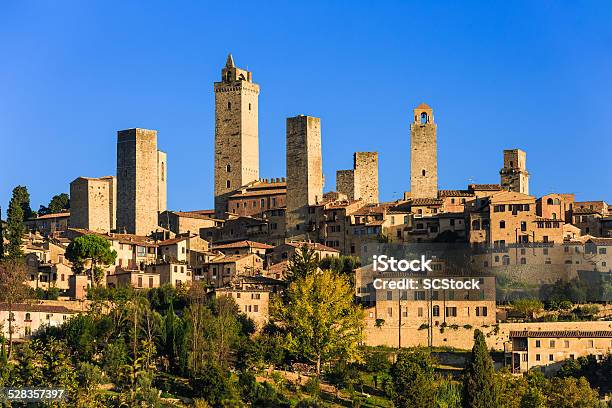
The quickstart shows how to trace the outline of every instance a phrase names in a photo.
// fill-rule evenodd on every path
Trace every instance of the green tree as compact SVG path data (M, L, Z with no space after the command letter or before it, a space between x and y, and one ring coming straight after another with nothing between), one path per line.
M241 327L237 317L239 311L237 306L232 297L226 296L221 296L216 299L215 306L215 317L213 320L213 326L212 349L215 355L217 363L223 368L228 368L231 351L238 340Z
M472 349L471 355L464 372L464 386L463 403L465 408L488 408L497 406L497 400L495 380L495 374L492 360L487 348L483 333L477 329L474 333L474 345Z
M287 277L290 281L296 280L317 271L319 264L319 257L314 250L314 249L305 244L298 248L290 259L288 264Z
M522 298L524 299L519 299L512 301L511 305L514 310L529 317L529 318L533 319L535 314L542 311L544 309L544 305L540 300L534 299Z
M0 208L0 260L2 260L5 256L5 251L4 238L5 234L4 229L4 223L2 220L2 215L1 206Z
M62 192L61 194L53 196L49 203L46 207L41 205L38 212L39 215L53 214L63 212L70 209L70 202L68 194Z
M547 408L547 401L546 397L540 389L536 387L529 387L526 393L522 395L520 402L520 408Z
M7 231L8 246L7 248L8 256L12 258L19 258L23 256L23 252L21 248L22 242L22 237L25 232L24 220L29 218L31 215L31 210L29 206L29 194L26 187L22 186L16 186L13 190L7 213Z
M554 377L551 381L550 391L548 397L548 407L553 408L592 408L596 406L598 402L597 396L597 392L591 388L587 380L583 376L579 379L573 378L562 378Z
M286 330L286 347L293 353L315 364L317 375L321 375L321 364L337 358L343 358L348 361L361 359L358 345L362 338L363 310L354 303L354 293L347 277L338 275L328 270L314 273L310 272L290 284L283 298L278 297L273 300L271 308L271 318Z
M13 347L14 318L13 315L15 305L26 300L31 295L31 289L25 283L27 280L27 269L22 259L5 259L0 262L0 302L6 303L6 307L9 315L8 324L8 334L9 338L8 359L10 360Z
M433 361L430 354L423 349L418 349L414 351L402 350L399 354L395 363L391 369L391 387L390 392L394 405L399 408L426 408L433 407L435 402L436 390L434 383L434 372Z
M444 379L439 384L436 390L435 403L435 408L461 408L462 404L462 395L461 384L450 380Z
M117 255L116 251L111 249L109 241L104 238L94 234L86 234L78 237L71 241L66 250L66 258L73 263L73 268L76 273L83 273L88 260L91 264L88 270L91 282L97 285L103 276L102 266L110 265L114 263Z

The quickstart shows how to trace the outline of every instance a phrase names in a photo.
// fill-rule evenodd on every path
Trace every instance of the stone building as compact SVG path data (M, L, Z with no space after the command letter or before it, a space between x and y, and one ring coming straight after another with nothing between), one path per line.
M414 110L414 122L410 125L411 131L411 198L436 198L438 193L437 158L437 126L434 121L433 111L427 104L423 103Z
M551 194L547 194L536 200L536 211L537 215L546 218L557 219L569 221L571 220L571 212L573 208L574 198L574 194L559 194L553 193Z
M368 204L374 204L378 203L379 192L378 189L378 152L354 152L353 166L353 170L339 170L336 174L336 190L340 193L345 194L349 200L354 200L361 199Z
M235 67L233 59L230 53L222 70L221 81L214 84L215 100L215 162L214 166L215 182L215 209L217 217L222 217L227 210L227 196L232 194L235 190L259 178L258 118L258 105L259 85L252 82L252 72Z
M286 155L287 177L286 224L287 236L307 238L312 230L312 221L309 207L316 204L323 198L323 185L321 139L321 127L319 118L301 115L287 119L287 132Z
M261 179L250 183L240 188L234 193L227 198L227 212L233 214L243 216L260 216L266 211L285 207L286 195L286 181L284 177L283 178Z
M157 131L137 128L118 131L117 154L117 218L116 227L119 232L141 235L147 235L158 228L158 214L166 209L166 189L167 171L166 154L157 149Z
M117 193L117 179L113 175L99 178L78 177L70 183L70 197L71 205L69 227L86 229L99 232L110 232L116 229Z
M504 167L500 170L501 182L502 188L512 192L516 192L524 194L529 194L529 174L526 169L526 152L519 149L512 149L508 150L504 150Z
M197 211L188 211L184 212L180 211L168 211L168 210L160 213L158 218L159 226L176 234L183 234L191 232L199 232L200 229L222 225L223 221L214 218L208 214L203 214Z
M24 221L24 226L32 232L38 232L43 236L56 235L57 232L65 231L69 227L70 212L61 212L59 213L55 213L42 215Z

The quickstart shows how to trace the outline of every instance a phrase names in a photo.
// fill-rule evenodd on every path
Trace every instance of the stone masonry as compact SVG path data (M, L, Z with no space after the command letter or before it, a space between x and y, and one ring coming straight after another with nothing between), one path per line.
M287 135L286 150L287 186L286 211L286 221L287 237L296 237L307 238L311 230L309 205L317 204L322 198L323 185L320 118L300 115L287 119L286 129Z
M252 73L235 67L231 53L222 72L222 81L214 83L215 101L215 207L216 217L222 217L227 210L227 197L238 189L248 183L259 179L258 117L258 105L259 85L252 82Z
M508 150L504 150L504 166L500 171L501 182L502 188L512 192L516 192L525 194L529 194L529 174L526 169L526 152L519 149L512 149Z
M147 235L158 228L158 213L165 208L167 171L166 164L166 154L157 150L157 131L137 128L118 131L117 152L117 231L140 235Z
M423 103L414 110L414 121L411 125L411 198L436 198L438 191L437 162L437 140L436 138L437 126L434 121L433 111L427 104Z
M336 190L341 193L346 194L350 200L362 199L365 203L374 204L378 203L378 156L377 152L356 152L354 155L354 161L353 170L341 170L336 172Z
M81 228L99 232L109 232L115 229L117 182L116 178L112 176L96 178L79 177L70 183L70 190L71 208L69 226L75 228Z

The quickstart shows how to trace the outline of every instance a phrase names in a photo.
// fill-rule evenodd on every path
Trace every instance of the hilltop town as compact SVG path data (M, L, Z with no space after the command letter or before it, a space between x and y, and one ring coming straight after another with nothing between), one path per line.
M241 314L253 321L256 332L264 330L270 319L271 304L287 290L294 262L307 252L316 257L321 269L339 264L351 266L342 270L350 279L356 303L363 311L362 346L395 348L424 346L470 350L476 329L484 333L487 347L502 353L496 364L517 375L539 366L545 373L556 373L563 361L589 355L604 356L612 351L612 237L612 206L594 196L590 201L576 201L573 193L559 190L540 197L530 195L527 151L513 145L499 154L500 174L485 175L496 184L470 184L459 190L439 190L437 128L433 109L425 102L414 108L410 128L410 190L393 202L379 201L379 153L355 151L352 168L336 171L335 191L324 191L321 118L302 115L286 118L286 175L260 179L259 162L258 101L260 88L250 71L237 67L230 53L214 85L215 117L214 169L206 169L214 178L214 208L177 211L168 208L167 182L172 160L161 149L156 130L136 128L117 131L117 166L115 175L79 175L69 184L69 207L24 219L19 245L27 270L26 284L40 295L37 301L15 305L0 304L0 320L5 338L27 339L49 326L59 327L91 306L91 288L132 288L138 292L167 287L188 289L201 284L209 296L232 298ZM372 284L376 278L425 277L417 274L375 272L371 264L371 255L398 248L432 257L432 272L426 275L481 279L483 290L477 293L458 290L415 291L378 289ZM69 245L80 237L101 237L116 254L109 264L86 261L76 265ZM542 305L526 311L512 305L515 300L540 298ZM3 221L3 256L16 239ZM560 289L569 283L584 292L573 297ZM568 304L565 309L553 305Z

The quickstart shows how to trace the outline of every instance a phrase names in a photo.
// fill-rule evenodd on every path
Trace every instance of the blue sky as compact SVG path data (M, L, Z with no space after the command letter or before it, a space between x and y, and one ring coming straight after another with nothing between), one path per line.
M498 183L504 148L521 148L527 151L527 163L531 176L531 193L574 192L578 200L612 200L612 4L606 1L574 2L421 2L271 2L61 1L35 2L4 1L0 3L0 204L5 209L14 185L27 184L35 210L54 194L69 191L69 182L78 176L96 177L116 173L116 130L133 127L157 128L159 147L168 153L168 200L170 209L183 210L213 207L214 81L218 80L228 52L232 51L237 66L253 70L254 80L260 84L260 177L285 176L285 118L301 113L322 118L324 172L327 191L334 188L336 170L350 168L354 151L379 151L381 200L393 200L409 189L409 124L412 109L423 101L432 106L438 127L439 188L464 188L469 182Z

